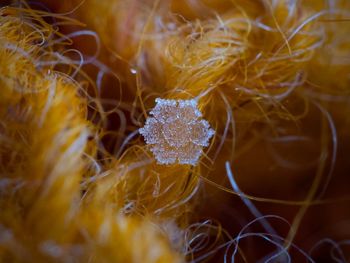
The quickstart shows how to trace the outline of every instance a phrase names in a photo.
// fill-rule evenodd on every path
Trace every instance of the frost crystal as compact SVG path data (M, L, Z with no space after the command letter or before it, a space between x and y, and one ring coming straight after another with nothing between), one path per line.
M170 164L175 163L196 165L197 162L202 153L202 148L209 146L209 140L215 133L206 120L201 119L202 115L198 109L196 100L172 100L156 98L156 105L150 113L154 117L148 117L144 127L139 129L140 134L142 134L147 144L149 144L156 159L160 164Z

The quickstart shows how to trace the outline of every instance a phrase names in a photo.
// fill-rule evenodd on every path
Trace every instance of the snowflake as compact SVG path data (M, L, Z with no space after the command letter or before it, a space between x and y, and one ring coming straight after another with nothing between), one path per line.
M150 113L154 117L148 117L144 127L139 129L140 134L143 136L147 144L151 145L151 150L159 164L171 164L175 163L196 165L202 153L202 148L209 146L209 140L215 133L206 120L201 119L202 115L198 109L196 100L173 100L156 98L156 105Z

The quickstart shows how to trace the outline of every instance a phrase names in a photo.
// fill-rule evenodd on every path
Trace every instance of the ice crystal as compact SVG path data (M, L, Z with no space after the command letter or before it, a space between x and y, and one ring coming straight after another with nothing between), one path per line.
M206 120L202 119L202 113L197 109L197 100L178 100L164 99L156 98L156 105L150 113L154 117L148 117L144 127L139 129L140 134L142 134L147 144L151 145L151 150L159 164L171 164L175 163L196 165L202 153L202 148L209 146L209 139L214 135L214 131Z

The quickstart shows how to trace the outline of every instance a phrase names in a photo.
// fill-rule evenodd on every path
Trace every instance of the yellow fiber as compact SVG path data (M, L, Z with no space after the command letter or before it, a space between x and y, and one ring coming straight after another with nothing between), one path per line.
M112 209L114 201L108 199L108 206L101 206L92 201L84 202L81 184L85 178L92 175L91 169L95 163L91 161L96 151L96 146L88 140L95 132L95 127L86 119L87 111L87 98L83 97L78 83L67 76L55 70L54 66L38 66L47 60L44 55L51 55L50 50L44 46L55 38L53 29L40 16L30 9L21 9L3 8L0 14L0 69L1 75L0 82L2 95L0 99L1 137L1 169L0 228L1 232L0 255L0 262L67 262L71 261L88 262L180 262L181 258L171 249L167 240L150 221L127 217ZM23 14L17 17L12 14Z
M256 0L92 0L54 1L42 0L53 12L34 10L41 5L24 1L0 8L0 262L182 262L186 260L222 262L223 256L244 262L289 261L314 260L312 248L324 236L346 239L336 225L350 215L339 208L348 205L349 197L342 195L340 189L347 185L344 175L350 169L344 156L349 146L350 1ZM179 100L193 100L215 134L196 165L158 164L139 131L155 105L155 98ZM345 257L338 243L329 242L332 246L331 257L341 262ZM323 209L334 211L338 214L317 220ZM337 231L324 230L324 225L334 225ZM273 249L262 247L259 242L267 242ZM303 243L304 232L313 237ZM272 252L281 252L274 259ZM243 239L254 240L244 244Z

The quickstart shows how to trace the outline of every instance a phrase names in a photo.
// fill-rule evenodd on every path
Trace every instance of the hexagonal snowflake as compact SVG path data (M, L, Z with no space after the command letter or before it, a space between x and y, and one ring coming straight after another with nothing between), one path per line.
M156 98L156 105L150 113L154 117L148 117L144 127L139 129L140 134L142 134L147 144L151 145L151 150L159 164L171 164L175 163L196 165L202 153L202 148L209 146L209 140L215 133L206 120L201 119L202 115L198 109L196 100L171 100Z

